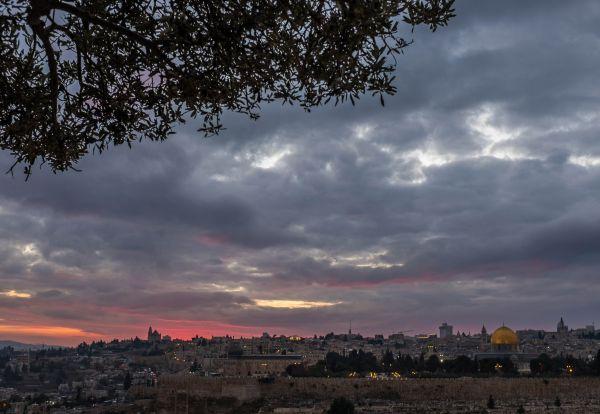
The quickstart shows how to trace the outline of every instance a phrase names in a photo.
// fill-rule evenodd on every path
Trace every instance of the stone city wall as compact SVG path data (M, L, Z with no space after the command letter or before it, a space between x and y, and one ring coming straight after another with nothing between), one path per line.
M334 378L277 378L271 383L262 383L254 378L209 378L190 375L172 375L159 377L158 398L169 398L175 393L182 393L199 398L233 397L242 402L262 397L266 399L299 399L330 400L339 396L357 399L371 398L404 401L481 401L492 395L497 399L525 400L530 399L553 399L557 397L584 400L597 397L600 386L600 378L550 378L546 380L534 378L470 378L448 379L404 379L382 380Z

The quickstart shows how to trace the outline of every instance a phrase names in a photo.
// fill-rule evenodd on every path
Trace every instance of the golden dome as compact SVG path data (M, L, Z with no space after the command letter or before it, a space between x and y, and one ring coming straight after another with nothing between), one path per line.
M506 326L502 326L494 331L491 337L491 341L492 345L515 345L515 346L519 344L519 340L517 334L512 330Z

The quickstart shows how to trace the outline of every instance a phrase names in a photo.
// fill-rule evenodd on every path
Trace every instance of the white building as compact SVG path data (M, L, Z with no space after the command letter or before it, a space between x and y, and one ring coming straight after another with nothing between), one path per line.
M453 325L448 325L445 321L439 328L440 335L440 339L448 338L452 336L453 334Z

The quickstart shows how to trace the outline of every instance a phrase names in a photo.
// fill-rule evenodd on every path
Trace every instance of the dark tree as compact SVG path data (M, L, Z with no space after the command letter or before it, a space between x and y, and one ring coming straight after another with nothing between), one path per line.
M596 375L600 375L600 348L597 352L597 353L594 360L593 359L592 368L593 368Z
M517 375L518 371L517 367L512 360L508 358L505 358L500 361L501 366L500 370L503 374L510 375Z
M354 409L354 405L351 401L344 397L341 397L334 399L328 411L329 414L354 414L355 410Z
M346 357L346 362L349 366L351 370L361 373L365 373L375 371L379 371L380 368L376 357L370 352L365 352L361 349L357 351L355 349L349 353L347 359Z
M487 402L487 408L490 409L494 409L495 407L495 401L492 395L490 395Z
M468 356L461 355L454 359L444 360L442 365L445 371L449 373L462 375L467 374L472 374L477 372L477 365L476 361L472 361Z
M325 357L325 365L327 370L334 373L343 372L350 370L349 369L346 358L336 352L328 352Z
M441 368L441 364L439 359L437 355L433 354L435 355L432 355L426 360L425 367L426 370L433 373L437 371Z
M196 359L194 359L194 361L190 367L189 371L192 372L197 372L201 370L201 366L200 365Z
M307 367L307 376L312 377L323 377L327 376L327 371L325 363L325 361L320 360L322 361L318 361L315 365Z
M392 352L388 349L389 350L386 350L382 357L381 362L382 367L385 372L390 372L393 368L395 364L396 361L394 356Z
M78 402L82 401L82 397L83 397L82 393L82 389L81 387L77 387L76 390L76 396L75 398Z
M348 356L343 356L335 352L328 352L323 362L327 371L335 375L345 375L352 372L363 374L374 371L379 373L380 367L375 356L369 352L365 353L362 349L358 351L354 350L349 353Z
M289 376L294 377L304 377L308 376L308 374L307 370L304 365L300 364L291 364L286 367L286 372Z
M409 373L411 371L416 367L415 364L415 360L414 362L410 355L405 355L399 354L397 359L396 360L395 369L400 371L405 374Z
M493 374L514 375L518 374L517 368L512 361L508 358L504 358L502 359L485 359L479 360L479 372L486 374Z
M366 93L382 96L395 93L393 72L398 54L410 43L400 35L405 28L424 24L434 31L454 17L453 0L308 0L286 1L264 0L150 0L146 2L97 0L1 0L0 5L0 148L11 152L17 164L23 162L27 175L36 161L47 162L55 172L70 169L89 150L102 151L110 145L130 144L141 139L163 140L173 133L174 126L189 117L202 118L199 130L210 136L223 128L220 118L224 109L257 118L262 102L297 103L306 110L330 102L354 101Z
M129 371L127 371L124 378L123 389L128 391L132 384L132 379L131 375Z
M8 383L12 383L17 382L22 380L22 377L16 372L8 365L6 365L4 370L3 377L4 381Z
M423 370L425 369L425 360L424 353L421 353L417 364L418 370L422 371Z
M557 396L554 402L554 404L556 407L560 407L561 405L561 401L559 397Z

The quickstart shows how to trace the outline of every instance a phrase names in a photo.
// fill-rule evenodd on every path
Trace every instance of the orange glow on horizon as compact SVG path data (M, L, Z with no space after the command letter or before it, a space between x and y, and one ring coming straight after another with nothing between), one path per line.
M0 334L19 335L30 335L56 337L99 337L100 335L95 333L87 332L77 328L73 328L58 326L19 325L6 325L0 324Z

